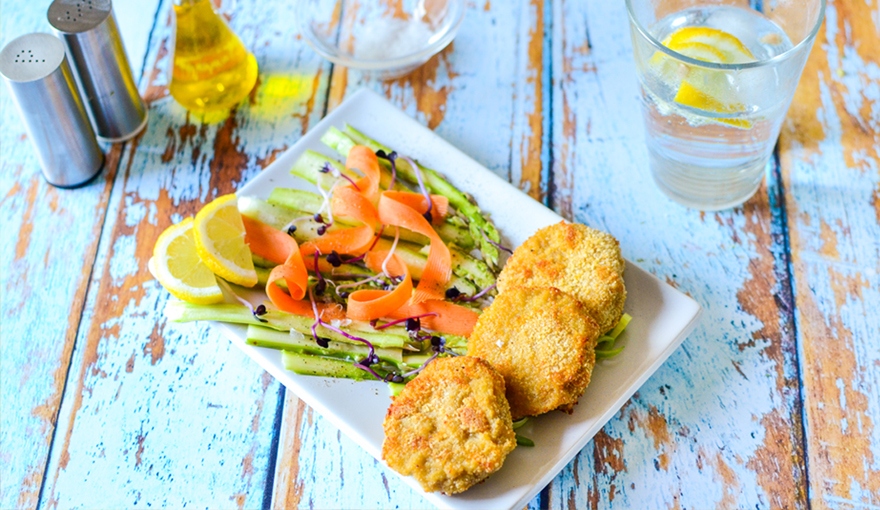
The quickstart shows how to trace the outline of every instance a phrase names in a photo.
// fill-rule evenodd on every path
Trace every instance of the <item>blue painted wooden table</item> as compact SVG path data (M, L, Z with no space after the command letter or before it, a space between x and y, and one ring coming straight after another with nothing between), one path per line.
M290 0L224 2L222 10L260 62L260 82L246 104L216 123L203 123L190 116L167 95L167 70L171 41L169 0L143 0L115 5L124 39L151 116L146 132L128 143L107 146L108 162L101 176L85 188L69 191L48 187L6 90L0 91L0 213L4 242L0 248L0 508L293 508L422 508L428 504L205 325L167 323L160 314L168 296L144 270L155 239L165 227L250 179L355 89L373 88L468 154L568 218L607 230L618 236L625 256L695 298L706 309L701 324L666 363L529 506L556 508L880 508L880 5L877 0L832 0L763 186L742 208L704 214L669 202L650 184L624 2L597 0L469 1L463 28L452 46L407 78L383 83L320 60L292 30ZM30 31L48 31L43 2L3 3L1 42Z

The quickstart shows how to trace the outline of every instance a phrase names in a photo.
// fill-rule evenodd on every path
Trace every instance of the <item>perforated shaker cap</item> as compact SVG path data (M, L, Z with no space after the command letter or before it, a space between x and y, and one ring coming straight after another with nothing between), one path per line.
M112 9L111 0L54 0L47 10L47 20L66 47L69 60L98 138L112 142L124 141L138 134L146 125L148 113L145 105L139 94Z
M47 16L53 28L61 32L72 34L86 32L97 27L107 19L112 14L112 5L110 0L56 0L50 5Z
M9 42L0 52L0 72L20 113L40 162L44 177L50 184L60 187L76 187L86 183L99 172L103 164L103 156L88 118L82 101L77 92L62 42L51 34L31 33L17 38Z
M16 82L30 82L44 78L59 68L65 57L64 45L56 38L49 34L35 33L19 37L7 44L0 53L0 72L8 80Z

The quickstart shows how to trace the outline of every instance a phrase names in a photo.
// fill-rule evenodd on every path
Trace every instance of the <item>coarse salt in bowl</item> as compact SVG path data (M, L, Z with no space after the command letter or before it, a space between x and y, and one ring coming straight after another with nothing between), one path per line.
M395 78L406 74L419 67L444 48L453 40L464 15L464 0L295 0L295 23L308 44L318 53L335 64L376 73L380 79Z

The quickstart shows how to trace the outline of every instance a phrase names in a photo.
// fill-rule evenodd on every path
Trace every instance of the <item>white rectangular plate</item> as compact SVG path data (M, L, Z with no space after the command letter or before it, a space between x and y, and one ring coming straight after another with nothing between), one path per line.
M627 261L625 280L628 296L625 309L634 318L618 344L627 347L615 358L599 363L593 373L592 382L571 415L555 412L531 420L520 433L534 440L536 447L518 447L506 460L502 468L484 483L456 496L425 493L414 479L404 476L405 482L438 507L451 509L522 508L563 469L678 346L695 325L702 309L695 301ZM313 149L339 160L319 139L329 126L341 127L347 122L387 145L444 174L458 188L472 194L483 211L490 213L507 244L516 247L542 227L558 222L561 218L460 151L371 91L361 90L349 98L256 177L238 191L238 195L266 198L274 187L297 187L314 191L313 187L288 174L294 163L305 150ZM378 382L357 382L296 375L283 369L279 351L245 345L245 327L215 323L235 344L294 393L381 462L382 424L390 399L386 386ZM381 130L377 129L377 119L381 119Z

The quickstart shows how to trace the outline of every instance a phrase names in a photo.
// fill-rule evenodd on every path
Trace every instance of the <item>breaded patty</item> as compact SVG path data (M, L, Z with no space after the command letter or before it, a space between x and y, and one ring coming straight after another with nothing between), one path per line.
M508 288L517 286L538 287L552 286L571 294L583 303L587 312L598 324L602 332L612 329L621 317L626 296L623 274L625 264L620 252L618 241L611 235L580 224L562 222L541 229L515 250L498 277L497 288L502 293Z
M393 401L384 420L385 437L381 455L391 468L404 475L415 477L427 492L441 491L447 494L459 493L482 481L501 467L505 458L516 446L509 405L505 397L504 379L485 361L468 356L434 359Z
M509 287L499 294L491 305L481 315L468 342L468 354L486 360L504 377L507 398L514 419L542 414L558 408L569 412L589 383L595 360L594 347L600 333L598 325L585 312L583 305L574 297L553 287Z

